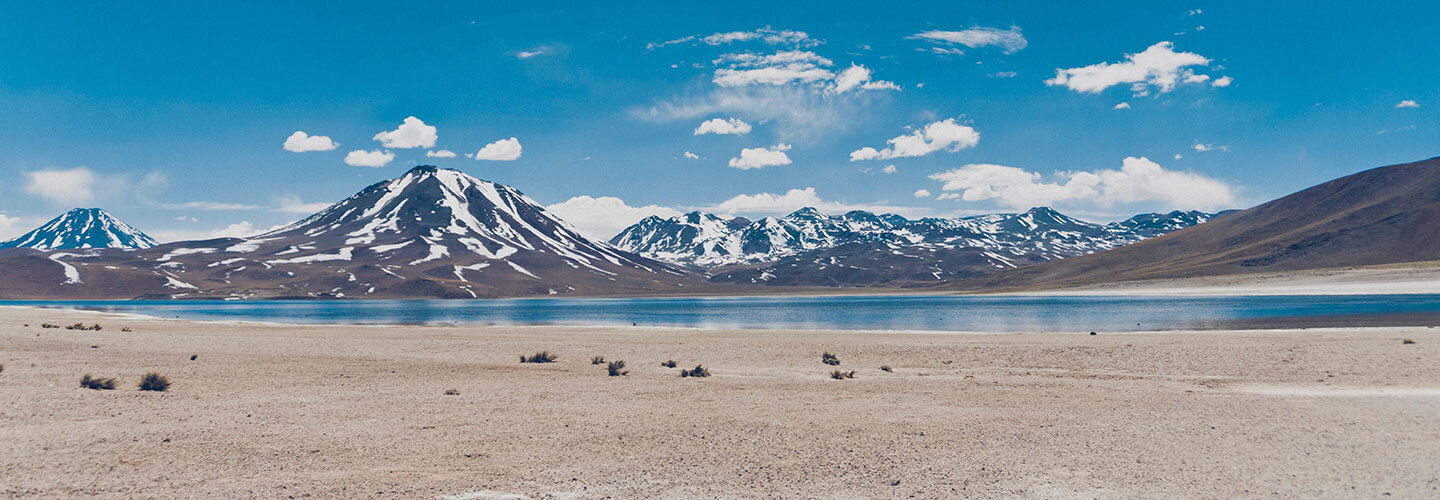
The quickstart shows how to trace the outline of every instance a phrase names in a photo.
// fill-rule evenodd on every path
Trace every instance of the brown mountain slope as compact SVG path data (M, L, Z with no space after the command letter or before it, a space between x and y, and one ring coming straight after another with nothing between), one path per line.
M1440 260L1440 157L1419 162L1375 168L1321 184L1250 209L1225 215L1209 222L1156 238L1105 252L1029 266L951 285L958 289L1053 288L1123 281L1283 271Z

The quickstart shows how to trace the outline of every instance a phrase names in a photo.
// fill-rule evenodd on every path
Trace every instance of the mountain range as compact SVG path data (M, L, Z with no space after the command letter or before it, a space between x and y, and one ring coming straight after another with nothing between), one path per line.
M1047 289L1126 281L1274 272L1440 260L1440 158L1436 159L1365 170L1246 210L1224 213L1180 212L1144 214L1109 224L1090 224L1042 206L1025 212L954 218L920 218L856 211L830 216L812 208L755 220L695 212L672 218L647 217L606 242L589 239L514 188L477 179L455 170L423 166L369 187L293 224L257 236L157 244L152 238L98 209L75 209L3 245L0 254L0 299L254 298L446 298L744 292L766 286L915 287L943 292Z
M757 220L694 212L671 218L649 217L622 231L609 241L618 248L656 259L709 272L712 283L823 286L923 286L1048 261L1108 250L1211 220L1214 215L1198 211L1142 214L1122 221L1100 225L1076 219L1044 206L1021 213L990 214L970 217L908 219L899 215L855 211L829 216L814 208L803 208L783 217L768 217Z
M689 272L588 239L514 188L480 180L455 170L422 165L393 180L379 182L311 216L283 228L253 237L179 242L138 249L91 249L57 252L11 249L0 255L0 274L8 277L0 295L9 298L121 298L144 297L277 298L386 298L431 297L451 298L651 292L678 288L694 282Z
M1440 157L1422 161L1375 168L1323 183L1249 209L1225 215L1207 223L1114 250L1011 270L947 285L958 290L1046 289L1131 281L1265 273L1380 265L1440 260Z

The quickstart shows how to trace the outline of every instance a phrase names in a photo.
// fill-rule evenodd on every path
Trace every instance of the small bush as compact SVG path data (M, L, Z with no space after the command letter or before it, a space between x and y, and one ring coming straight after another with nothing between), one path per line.
M145 391L151 391L162 392L167 390L170 385L168 378L155 372L150 372L142 376L139 385L140 390Z
M663 367L671 368L674 368L678 366L677 362L673 360L669 360L661 363L662 368Z
M591 360L592 365L597 365L606 363L604 356L594 356Z
M132 332L133 330L129 327L122 327L121 331L124 332Z
M64 328L70 330L93 331L100 331L102 328L98 323L92 326L88 326L82 323L77 323L73 325L67 326Z
M192 355L189 359L192 361L196 360L198 357L198 355Z
M692 369L686 370L682 370L680 375L682 378L689 377L707 377L711 375L710 371L701 364Z
M1415 344L1416 342L1412 339L1406 338L1402 340L1402 344L1407 344L1405 345L1411 344Z
M828 352L822 353L822 363L833 366L841 364L837 357L833 354Z
M625 362L622 360L607 363L607 368L609 376L624 376L628 375L628 370L624 370L625 366Z
M446 389L448 390L444 391L444 395L458 395L460 394L458 390L456 389Z
M115 388L115 378L97 378L87 373L82 378L79 385L83 388L98 390L111 390Z
M44 323L40 326L45 329L55 329L62 328L58 325L48 323Z
M839 380L848 379L853 379L855 374L855 370L846 371L836 370L831 373L831 378Z
M550 363L555 361L558 359L558 355L553 354L546 351L540 351L527 358L527 357L521 354L520 359L521 363Z
M889 373L893 373L893 368L888 365L883 365L879 368L883 371Z

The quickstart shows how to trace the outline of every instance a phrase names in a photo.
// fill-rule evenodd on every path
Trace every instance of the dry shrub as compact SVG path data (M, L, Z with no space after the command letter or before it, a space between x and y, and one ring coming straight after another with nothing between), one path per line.
M558 355L553 354L546 351L540 351L528 357L521 355L520 360L521 363L550 363L555 361L558 359Z
M92 375L87 373L82 378L79 385L83 388L98 390L112 390L115 388L116 382L114 378L93 377Z
M168 378L155 372L149 372L142 376L139 386L140 390L145 391L151 391L162 392L167 390L170 385Z

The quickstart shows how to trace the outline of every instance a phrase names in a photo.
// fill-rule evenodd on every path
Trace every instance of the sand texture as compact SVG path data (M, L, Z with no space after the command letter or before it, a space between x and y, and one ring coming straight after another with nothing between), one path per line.
M643 328L286 326L153 320L70 311L0 308L0 497L269 498L950 498L973 497L1102 498L1231 497L1440 498L1440 330L1427 327L1113 334L961 334L711 331ZM137 379L154 369L174 382L167 393L137 391ZM120 379L116 391L88 390L77 385L83 373ZM610 377L589 359L596 355L628 362L629 376ZM703 362L714 376L688 379L659 363L670 358L687 368ZM519 364L518 356L544 349L561 355L553 364ZM101 323L101 332L40 328L41 322L63 324ZM835 368L857 371L854 379L831 380ZM820 363L826 350L839 356L838 368Z

